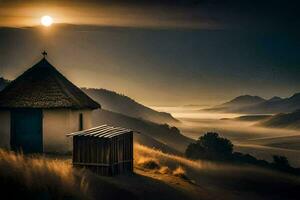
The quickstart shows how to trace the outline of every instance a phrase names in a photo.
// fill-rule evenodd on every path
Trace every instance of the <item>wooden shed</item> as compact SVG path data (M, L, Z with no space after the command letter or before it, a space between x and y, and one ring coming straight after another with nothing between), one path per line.
M73 165L77 167L82 167L90 170L100 175L111 176L119 174L128 173L133 172L133 131L129 129L118 127L114 127L106 125L102 125L97 127L85 130L72 133L67 135L69 137L73 137Z

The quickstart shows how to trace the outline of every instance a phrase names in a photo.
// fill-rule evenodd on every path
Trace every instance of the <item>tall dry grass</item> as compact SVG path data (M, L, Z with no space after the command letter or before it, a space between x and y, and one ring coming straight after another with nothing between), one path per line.
M150 148L136 143L134 147L134 163L136 168L139 168L145 170L151 170L157 173L163 174L167 174L182 178L188 180L190 179L187 177L186 170L181 166L185 165L187 165L194 168L199 168L203 167L203 163L202 165L201 162L197 162L186 159L182 157L164 153L159 150ZM209 163L205 163L206 166Z
M179 166L183 166L182 165L191 167L197 169L203 169L207 168L212 169L217 168L218 164L212 162L204 161L194 161L187 159L183 157L165 153L159 150L151 148L135 143L134 150L135 165L140 165L143 161L147 161L152 160L158 163L169 166L172 166L176 168Z
M0 199L29 199L48 200L53 199L57 200L64 199L91 199L90 196L94 199L134 199L135 189L130 190L131 182L134 182L135 177L128 176L124 182L125 186L120 183L118 178L112 178L98 177L93 174L73 169L70 160L49 158L41 156L25 156L21 154L0 150ZM298 199L296 198L286 198L287 196L292 197L298 195L297 190L300 186L300 182L299 178L285 174L249 166L226 165L203 161L193 161L182 157L169 154L137 144L134 145L134 159L135 168L138 168L159 174L160 177L172 178L171 176L178 177L205 188L213 188L214 193L221 195L231 195L232 191L238 191L237 196L244 196L252 195L267 196L273 199L279 199L276 197L283 197L286 199ZM143 182L140 182L138 186L143 187ZM165 174L169 176L162 176Z
M0 150L0 188L2 195L8 194L11 199L17 199L20 197L24 198L37 199L88 199L87 190L88 185L83 173L72 169L72 165L66 160L62 160L52 159L41 156L26 156L12 152Z
M266 199L299 199L296 188L300 188L300 177L295 176L288 174L248 165L236 165L232 164L216 163L205 161L194 161L178 156L164 153L158 150L143 146L144 145L135 144L134 153L135 163L136 167L141 167L140 163L143 161L155 161L160 166L160 170L151 170L162 174L167 173L174 176L189 180L192 183L205 188L213 188L215 195L223 195L225 194L229 197L226 199L232 199L238 197L237 199L246 199L240 197L246 197L250 200L252 196L259 197L269 197ZM238 191L236 194L232 194L232 191Z

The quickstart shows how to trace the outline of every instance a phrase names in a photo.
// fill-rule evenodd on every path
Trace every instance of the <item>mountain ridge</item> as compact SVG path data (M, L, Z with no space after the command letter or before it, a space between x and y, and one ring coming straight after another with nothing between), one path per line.
M101 103L102 108L110 111L123 114L131 117L144 119L145 120L150 121L161 124L175 124L180 122L170 114L165 112L159 112L152 109L139 103L131 98L125 95L120 94L116 92L101 88L102 89L92 88L83 88L81 89L93 99Z
M204 109L206 111L216 111L231 112L235 112L235 111L240 109L240 108L248 106L257 104L265 101L267 100L258 96L246 95L241 95L234 98L233 99L221 104L210 108Z
M220 104L224 106L228 105L243 106L250 105L263 102L266 101L265 99L258 96L244 95L240 95L242 96L239 96L230 101L223 104Z
M286 98L282 98L277 96L275 96L267 100L258 96L245 95L239 96L229 101L219 105L206 109L204 110L206 111L217 112L227 112L238 113L261 114L268 114L285 113L292 112L296 110L300 109L300 93L296 93L291 96Z

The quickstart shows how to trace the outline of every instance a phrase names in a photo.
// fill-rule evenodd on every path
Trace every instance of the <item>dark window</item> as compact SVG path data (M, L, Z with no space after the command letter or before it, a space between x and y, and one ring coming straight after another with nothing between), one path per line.
M83 130L83 115L81 112L79 115L79 131Z

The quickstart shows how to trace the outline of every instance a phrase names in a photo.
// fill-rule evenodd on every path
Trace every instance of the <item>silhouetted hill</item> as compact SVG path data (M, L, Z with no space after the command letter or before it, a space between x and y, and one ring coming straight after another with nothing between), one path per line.
M221 105L226 106L246 106L255 104L260 103L265 101L266 100L258 96L244 95L243 96L239 96L230 101Z
M136 118L140 118L157 123L163 124L166 123L173 124L179 122L179 121L171 116L171 114L163 112L159 112L145 106L124 95L119 94L115 92L103 89L88 89L84 88L83 91L95 100L101 103L102 108L111 111L129 116Z
M244 107L245 107L258 104L266 101L266 100L258 96L244 95L243 95L235 98L228 102L216 106L211 108L205 109L207 111L212 111L229 112L235 112Z
M300 109L300 93L297 93L288 98L272 97L271 99L267 100L257 96L252 96L248 95L240 96L230 101L220 105L208 109L204 109L207 111L220 112L231 112L240 113L263 114L268 114L285 113Z
M273 113L288 112L292 112L300 108L300 93L297 93L292 96L291 97L275 101L267 101L257 105L251 108L245 108L245 110L252 110L252 112L261 113Z
M283 98L276 96L273 97L268 100L270 102L274 102L283 100Z
M297 93L291 96L291 97L280 99L277 98L275 101L271 99L261 103L255 105L244 107L240 109L239 108L239 112L243 112L260 114L267 113L282 113L292 112L296 110L300 109L300 93Z
M268 127L281 128L300 129L300 110L297 110L297 111L289 113L286 114L282 113L275 115L272 117L268 118L268 119L261 122L258 124L260 125Z
M179 130L175 127L171 127L166 124L157 124L153 122L143 120L131 117L118 113L101 109L102 110L95 110L93 113L93 125L107 124L115 126L119 126L129 128L141 133L135 135L135 139L141 144L151 147L159 149L165 152L180 154L184 152L188 144L190 144L193 140L189 138L182 135Z

